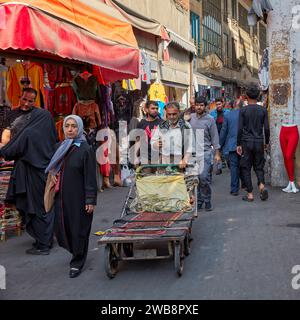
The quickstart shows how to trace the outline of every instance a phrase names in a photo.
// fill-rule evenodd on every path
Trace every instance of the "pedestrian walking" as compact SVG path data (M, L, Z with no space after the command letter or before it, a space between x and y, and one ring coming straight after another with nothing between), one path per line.
M154 133L151 140L151 145L154 150L160 150L161 154L162 164L177 164L182 169L186 168L189 160L192 155L192 148L193 138L192 129L189 123L180 118L180 106L178 102L171 102L166 105L165 109L166 115L166 120L160 123L158 129Z
M240 111L239 118L239 124L237 142L237 152L241 157L241 166L244 182L246 187L247 195L243 197L243 200L251 202L254 201L252 180L251 177L251 171L253 167L257 177L260 195L260 199L264 201L268 199L268 191L265 187L264 167L265 163L264 152L269 146L270 133L267 110L263 107L257 104L257 99L259 98L260 92L259 88L255 85L250 85L246 91L248 105L243 107Z
M234 107L232 111L224 115L224 122L221 130L220 137L220 145L225 157L228 158L231 176L231 189L230 194L236 197L239 193L240 185L240 157L237 153L237 138L239 121L240 105L239 103L234 103Z
M159 107L157 102L150 100L146 102L145 109L147 115L145 119L143 119L138 123L137 128L144 131L144 135L141 137L137 137L136 149L139 150L140 156L134 160L136 165L140 163L143 165L147 164L151 164L151 139L154 131L158 129L159 124L163 121L159 116Z
M210 116L206 111L207 103L205 97L200 96L195 99L195 107L196 113L191 115L190 123L193 130L195 134L196 142L196 151L199 148L204 151L203 160L203 166L200 165L199 179L198 192L198 209L202 208L203 204L205 204L205 210L209 211L213 210L211 200L212 195L211 182L211 174L213 163L213 159L214 157L213 152L215 152L215 161L220 162L221 160L219 149L220 149L219 138L217 127L213 117ZM203 130L204 138L204 146L197 146L198 143L201 143L201 139L198 139L198 136L196 130ZM196 160L201 161L201 158Z
M219 137L223 125L224 119L225 114L229 113L231 111L229 109L225 109L224 106L223 102L221 98L216 98L215 101L216 107L212 112L211 110L210 114L214 119L215 120ZM222 153L220 149L221 159L221 161L217 162L217 168L216 175L218 175L222 174L222 168L226 168L225 157L224 159L223 151Z
M58 191L56 194L54 206L55 216L54 230L59 245L69 251L72 255L72 259L70 263L70 269L69 276L72 278L79 276L87 258L89 239L93 217L93 213L96 203L97 198L96 165L95 153L86 141L83 132L83 123L80 117L74 115L70 115L64 119L63 127L65 136L65 140L61 143L53 157L46 171L50 173Z
M6 159L15 161L14 168L10 180L6 200L10 203L14 204L21 215L26 226L26 230L35 241L32 248L28 249L25 253L36 255L47 255L49 254L53 236L53 213L46 214L44 206L44 192L47 178L45 171L55 150L55 145L57 142L57 135L54 122L51 115L48 111L35 107L35 103L37 95L37 91L31 88L25 88L20 99L20 106L9 113L6 130L7 144L0 151L0 156Z

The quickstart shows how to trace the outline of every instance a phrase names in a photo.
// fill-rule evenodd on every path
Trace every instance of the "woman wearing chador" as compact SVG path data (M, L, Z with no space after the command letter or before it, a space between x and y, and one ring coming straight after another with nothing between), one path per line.
M80 117L75 115L71 115L65 118L63 125L65 139L60 145L45 172L50 172L58 190L56 194L54 206L55 210L55 231L56 237L60 246L68 250L73 256L70 265L70 277L73 278L78 276L81 272L87 257L89 238L92 222L94 208L96 204L97 195L96 170L96 163L95 154L87 142L83 134L83 123Z

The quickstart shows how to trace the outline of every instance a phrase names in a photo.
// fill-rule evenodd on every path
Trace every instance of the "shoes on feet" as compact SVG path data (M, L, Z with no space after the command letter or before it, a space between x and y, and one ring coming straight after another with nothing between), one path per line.
M43 249L45 250L38 249L34 247L32 248L31 248L27 250L26 251L27 254L36 255L49 255L50 251L49 249Z
M260 193L260 198L262 201L266 201L268 198L268 191L265 187Z
M197 207L198 210L201 210L203 206L203 202L204 204L203 200L202 202L198 202Z
M253 202L255 200L252 198L248 198L248 196L246 195L242 197L242 200L245 201L249 202Z
M213 209L211 203L212 202L206 202L205 205L205 210L208 211L212 211Z
M231 192L229 193L233 196L238 196L239 194L239 192Z
M75 268L71 268L69 272L69 276L70 278L74 278L78 277L81 273L81 269Z

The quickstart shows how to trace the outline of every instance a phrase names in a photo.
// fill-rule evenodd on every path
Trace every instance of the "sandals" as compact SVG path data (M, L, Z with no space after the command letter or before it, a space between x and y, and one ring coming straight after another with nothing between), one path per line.
M248 196L246 195L242 197L242 200L248 202L252 202L255 200L252 198L248 198Z
M262 201L266 201L268 198L268 190L264 188L260 193L260 198Z

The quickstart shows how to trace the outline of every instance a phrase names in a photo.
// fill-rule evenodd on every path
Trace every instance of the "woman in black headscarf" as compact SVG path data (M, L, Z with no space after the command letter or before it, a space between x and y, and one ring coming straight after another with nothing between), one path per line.
M63 126L65 139L61 144L54 155L46 171L50 172L57 187L58 191L55 198L55 225L54 229L59 245L69 251L73 256L70 265L70 272L69 274L71 278L77 277L81 272L87 257L88 247L94 208L96 204L97 196L96 169L96 160L94 152L87 142L83 134L83 123L80 117L75 115L71 115L65 118Z

